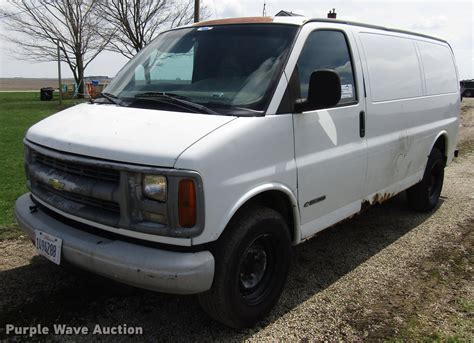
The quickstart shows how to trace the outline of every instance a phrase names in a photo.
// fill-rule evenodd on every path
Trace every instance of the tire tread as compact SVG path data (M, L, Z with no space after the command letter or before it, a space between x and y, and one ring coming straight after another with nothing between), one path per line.
M444 164L444 157L442 152L437 148L433 148L429 156L422 180L413 186L407 189L406 193L408 202L411 208L417 211L422 212L428 212L432 210L436 207L438 200L434 204L430 202L427 189L428 187L429 177L428 172L432 164L439 159L442 159Z
M263 220L274 219L278 220L286 224L284 219L281 214L272 209L265 207L250 207L242 210L238 215L233 218L215 246L213 253L216 261L214 281L211 289L198 295L199 302L204 311L213 319L233 328L241 328L253 325L254 323L245 322L233 314L232 308L230 308L230 303L225 301L226 299L224 292L227 286L227 280L221 275L217 274L226 268L231 262L232 256L231 249L240 243L246 233L244 229L252 226ZM289 230L285 230L288 237L288 242L291 244Z

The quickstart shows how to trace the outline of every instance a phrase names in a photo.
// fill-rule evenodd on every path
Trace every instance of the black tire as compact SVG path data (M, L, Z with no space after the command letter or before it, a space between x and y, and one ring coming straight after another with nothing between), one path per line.
M428 212L435 208L438 202L442 190L444 178L445 159L441 151L436 148L434 148L429 156L424 175L421 181L407 190L407 198L411 207L416 210L422 212Z
M202 308L214 319L230 327L237 328L249 327L253 326L267 315L277 302L285 284L290 264L291 254L291 241L288 226L283 217L277 212L268 208L260 207L242 211L238 216L233 219L219 239L213 251L216 263L213 285L210 290L198 296Z
M471 91L465 91L464 93L464 97L472 97L472 95Z

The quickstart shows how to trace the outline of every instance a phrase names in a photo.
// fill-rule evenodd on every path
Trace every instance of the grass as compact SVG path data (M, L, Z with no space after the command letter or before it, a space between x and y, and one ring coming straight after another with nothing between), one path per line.
M23 161L23 145L22 141L27 129L35 123L50 115L70 106L78 103L78 100L65 100L61 106L56 99L52 101L40 101L39 96L39 92L22 92L14 93L0 92L0 154L1 158L0 179L0 240L14 238L20 236L22 231L17 227L14 217L14 202L20 195L26 192Z

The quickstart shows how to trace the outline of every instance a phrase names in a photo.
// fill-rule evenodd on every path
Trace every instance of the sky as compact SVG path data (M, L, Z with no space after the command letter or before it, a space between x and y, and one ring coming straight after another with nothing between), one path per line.
M266 0L266 15L273 15L282 10L290 11L310 17L326 18L329 9L336 8L337 19L354 21L408 30L435 36L447 40L453 48L461 79L474 79L474 1L470 0L437 1L417 0L405 1L383 0L342 0L324 1L312 0L288 1ZM53 78L57 77L57 64L53 62L36 63L32 61L20 61L9 55L10 44L0 37L0 77L24 77ZM211 16L209 19L262 15L264 0L201 0L209 8ZM128 60L119 54L105 51L98 56L87 68L86 75L106 75L112 78ZM67 65L62 64L62 73L64 78L73 77ZM8 34L1 18L0 21L0 33ZM7 6L7 0L0 0L0 6Z

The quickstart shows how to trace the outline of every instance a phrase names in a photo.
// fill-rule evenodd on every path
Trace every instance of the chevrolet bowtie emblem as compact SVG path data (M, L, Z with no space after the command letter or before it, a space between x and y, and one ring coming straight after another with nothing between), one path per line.
M48 184L54 188L54 189L59 190L63 190L65 186L65 184L61 182L57 179L53 178L51 178L48 180Z

